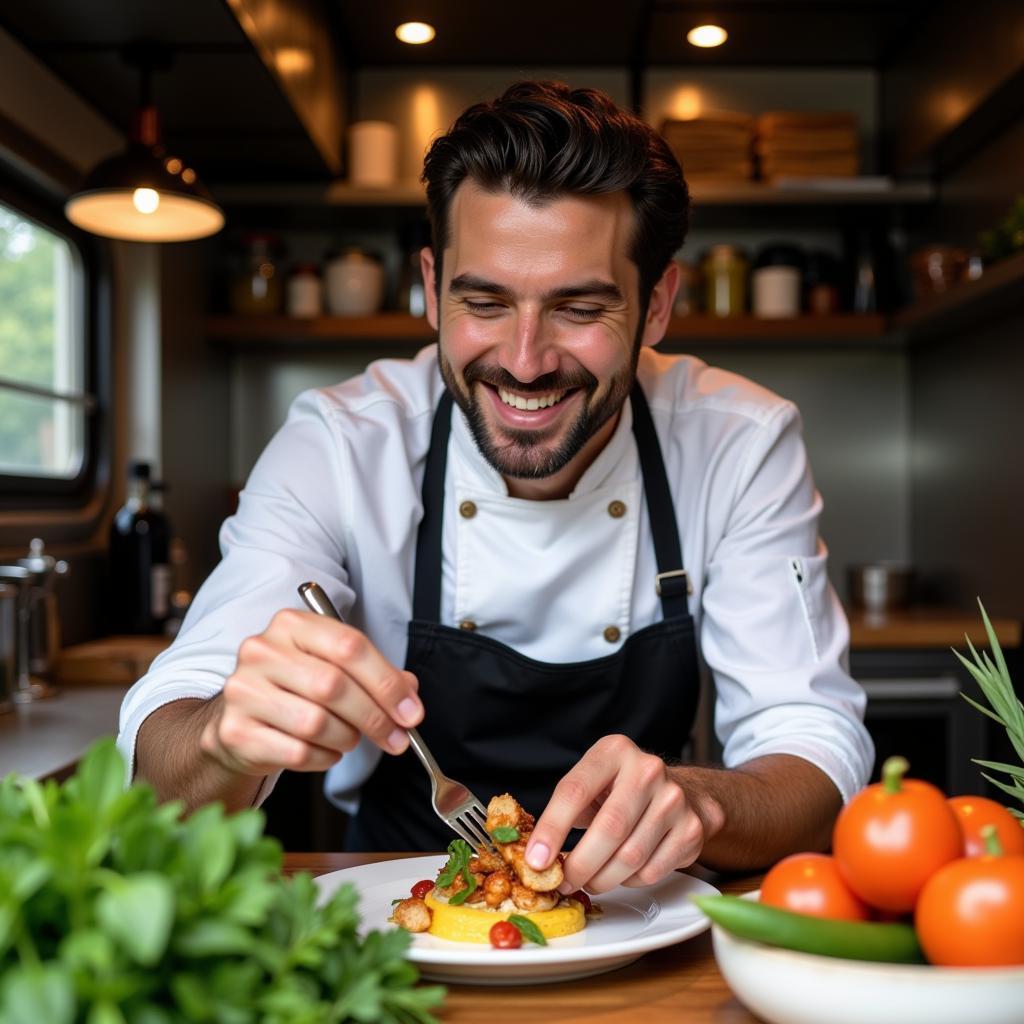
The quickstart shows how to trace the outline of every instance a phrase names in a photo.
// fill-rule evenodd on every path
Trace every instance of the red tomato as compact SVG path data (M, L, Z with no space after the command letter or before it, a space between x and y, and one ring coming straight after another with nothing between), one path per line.
M883 767L883 781L865 788L855 795L839 814L833 834L833 854L843 878L854 893L875 908L899 913L913 910L917 897L928 878L943 865L963 855L963 839L956 815L938 788L924 781L902 778L909 765L902 757L888 758Z
M1007 855L1024 854L1024 827L1004 806L991 799L979 796L960 796L951 798L947 801L956 813L963 834L965 853L970 857L983 855L986 851L985 843L980 834L983 827L988 824L994 825L1003 852Z
M411 893L414 898L425 899L426 895L432 891L435 886L435 882L429 879L424 879L414 884L411 889Z
M843 879L833 857L816 853L799 853L787 857L780 861L768 872L763 881L760 898L762 903L803 914L831 919L854 920L869 920L870 908L851 891Z
M503 949L515 949L521 947L522 937L518 929L512 924L506 921L499 921L492 926L489 932L490 943L494 948Z
M592 912L592 902L589 894L582 890L577 890L571 894L569 898L577 901L582 904L585 913L588 914Z
M920 895L915 914L915 926L922 947L930 963L947 966L975 966L1024 965L1024 855L985 854L980 856L960 858L939 869L926 883Z

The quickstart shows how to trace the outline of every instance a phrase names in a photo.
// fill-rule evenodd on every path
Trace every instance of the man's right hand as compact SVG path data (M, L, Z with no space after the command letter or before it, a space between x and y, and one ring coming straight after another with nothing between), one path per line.
M265 631L242 642L235 671L228 677L201 735L201 749L229 771L246 775L264 775L277 770L324 771L353 749L364 734L386 752L399 754L408 746L407 728L417 725L424 715L415 676L394 666L361 632L346 624L309 612L287 609L277 613Z

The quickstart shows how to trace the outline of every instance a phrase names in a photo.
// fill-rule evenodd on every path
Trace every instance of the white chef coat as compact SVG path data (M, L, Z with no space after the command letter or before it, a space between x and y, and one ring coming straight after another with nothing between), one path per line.
M644 348L637 373L651 408L675 505L701 656L715 679L715 726L728 767L774 752L800 756L826 772L846 800L868 780L874 749L862 721L866 695L846 671L848 625L826 575L826 551L816 532L822 504L812 482L796 407L752 382L688 356L666 356ZM443 389L434 345L409 360L381 360L353 380L300 395L248 478L237 513L225 521L219 535L223 559L199 591L176 639L128 693L121 709L119 746L133 760L137 731L148 714L173 699L213 697L233 670L243 639L263 631L278 608L304 608L295 588L306 579L320 582L347 622L363 630L392 663L404 664L424 466L434 412ZM576 662L609 655L638 630L662 618L655 582L656 565L628 401L613 435L566 499L540 502L509 497L503 478L480 456L462 412L454 408L445 487L441 596L443 624L473 623L480 632L542 662ZM366 740L327 772L327 794L349 811L357 806L359 789L382 755Z

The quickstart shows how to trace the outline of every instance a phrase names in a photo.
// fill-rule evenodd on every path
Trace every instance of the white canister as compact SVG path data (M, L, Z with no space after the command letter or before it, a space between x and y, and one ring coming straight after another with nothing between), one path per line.
M354 123L349 128L348 170L350 184L371 187L391 187L397 182L397 129L389 122L368 120Z
M325 287L327 306L331 314L341 316L369 316L381 309L384 291L384 271L380 262L367 253L354 247L331 257L325 266Z
M797 267L784 265L770 265L754 269L752 276L752 308L755 316L765 318L782 318L799 316L801 309L801 273Z
M322 282L314 264L300 264L293 268L286 287L286 312L290 317L308 319L319 317L322 311Z

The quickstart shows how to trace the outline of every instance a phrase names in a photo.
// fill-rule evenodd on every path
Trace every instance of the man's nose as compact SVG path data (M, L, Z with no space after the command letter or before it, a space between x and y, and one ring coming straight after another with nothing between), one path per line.
M523 383L528 383L539 377L557 370L559 363L558 354L554 345L554 333L546 323L543 314L537 311L527 309L517 312L510 335L503 346L502 363L505 369Z

